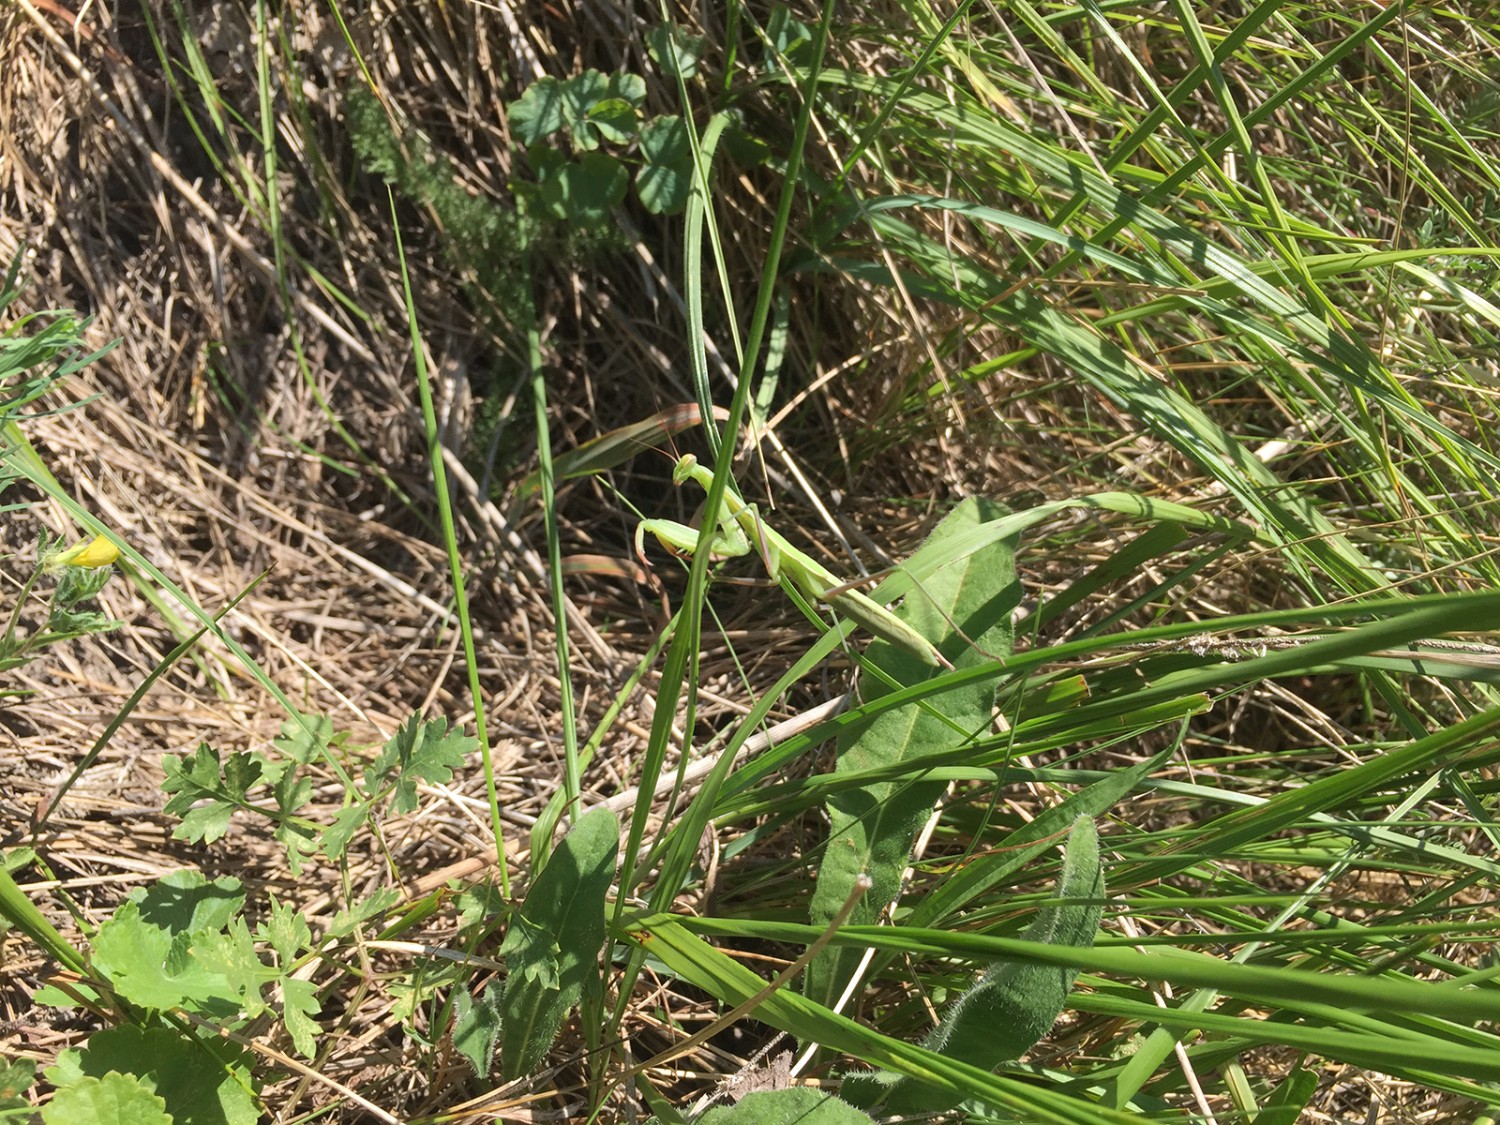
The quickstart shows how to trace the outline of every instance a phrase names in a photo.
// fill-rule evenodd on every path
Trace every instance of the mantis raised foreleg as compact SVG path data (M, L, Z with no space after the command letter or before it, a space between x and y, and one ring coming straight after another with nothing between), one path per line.
M757 510L726 491L722 509L715 519L719 529L712 548L715 554L729 557L746 555L756 545L770 577L777 580L785 575L804 596L822 603L880 637L936 667L952 667L934 644L884 607L857 590L850 588L814 559L799 550L760 520ZM644 560L644 536L650 532L673 554L692 555L703 541L702 533L675 521L651 519L640 522L636 534L636 553ZM678 486L691 479L707 490L712 483L712 473L691 454L681 457L674 468L673 479Z

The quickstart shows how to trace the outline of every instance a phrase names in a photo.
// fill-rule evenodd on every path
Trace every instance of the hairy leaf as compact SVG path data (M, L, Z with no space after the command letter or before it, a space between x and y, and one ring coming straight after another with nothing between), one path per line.
M887 711L839 736L836 774L908 765L908 777L840 792L829 800L830 836L812 900L811 921L826 925L844 904L861 874L868 874L874 884L855 909L850 923L872 923L898 893L915 835L941 793L945 783L921 781L922 758L952 751L992 727L993 683L982 680L932 695L927 708L907 707ZM926 638L945 637L938 649L960 669L1012 651L1010 613L1019 600L1012 543L997 539L957 563L937 571L908 596L896 612ZM860 949L832 946L809 965L804 994L832 1007L861 957ZM943 549L946 542L1005 514L999 504L969 499L953 511L903 569L920 565L924 555ZM878 638L868 647L867 660L900 684L911 684L941 673L902 648ZM860 695L867 701L892 689L869 675L861 681Z
M502 995L503 1035L501 1051L501 1075L508 1081L532 1072L545 1056L566 1013L580 1001L589 978L597 973L597 961L605 936L604 902L615 873L619 826L613 811L599 807L584 815L562 841L531 888L500 949L509 970Z
M504 989L493 981L475 998L468 989L460 987L455 991L454 1002L455 1015L452 1036L454 1048L471 1063L477 1075L483 1077L488 1075L502 1026L500 1001Z
M702 1125L867 1125L872 1121L870 1117L832 1095L821 1090L800 1087L782 1090L757 1092L747 1095L734 1106L710 1109L701 1119Z
M923 1046L948 1058L987 1070L1019 1058L1049 1031L1064 1006L1078 971L1072 969L1022 962L1002 962L989 969L974 986L950 1006ZM1080 816L1071 830L1057 894L1065 901L1042 909L1021 936L1028 941L1079 947L1092 947L1102 913L1104 887L1094 820ZM845 1084L844 1095L857 1105L883 1104L886 1112L906 1114L943 1112L961 1100L952 1093L888 1071L855 1077Z

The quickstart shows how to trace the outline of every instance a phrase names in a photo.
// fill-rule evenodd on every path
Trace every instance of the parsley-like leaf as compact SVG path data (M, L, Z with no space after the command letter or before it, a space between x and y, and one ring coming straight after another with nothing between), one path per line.
M385 745L381 755L366 771L365 788L367 793L373 798L389 785L393 789L392 808L397 815L412 812L417 806L417 783L421 781L444 785L452 778L453 770L461 766L465 755L478 746L477 740L457 732L449 733L446 719L439 718L424 722L414 714Z

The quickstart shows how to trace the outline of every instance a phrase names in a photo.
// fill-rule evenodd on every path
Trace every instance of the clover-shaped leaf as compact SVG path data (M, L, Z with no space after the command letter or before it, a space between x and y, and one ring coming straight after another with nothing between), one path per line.
M629 173L621 162L603 153L594 152L586 155L579 162L562 165L542 186L542 200L556 217L584 225L600 225L609 216L609 211L623 200L629 185Z
M646 39L650 56L662 69L668 77L690 79L696 75L705 51L705 37L691 35L681 28L661 23L647 32Z
M637 177L637 193L647 210L656 214L674 214L685 206L692 184L692 152L684 119L676 115L656 118L643 128L640 135L641 154L646 160Z
M549 136L563 127L562 86L555 78L545 77L532 84L508 110L508 118L512 129L524 145L532 145Z

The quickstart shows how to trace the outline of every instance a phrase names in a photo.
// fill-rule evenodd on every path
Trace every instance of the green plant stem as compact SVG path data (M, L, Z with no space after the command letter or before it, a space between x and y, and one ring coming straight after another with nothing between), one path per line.
M387 191L392 229L395 235L411 341L437 504L453 587L456 611L475 716L476 736L479 740L491 817L491 826L503 894L510 895L508 872L490 742L487 733L483 691L480 679L464 576L463 562L459 554L446 471L442 455L442 442L420 332L416 318L416 306L404 252L394 195Z
M534 286L532 253L528 239L522 258L526 275L521 313L524 321L528 363L536 422L541 499L548 552L548 569L559 680L559 707L564 720L562 735L564 743L565 797L573 823L578 823L581 813L580 798L581 778L575 707L572 689L567 624L567 601L563 583L561 548L556 516L555 478L551 447L545 378L533 298Z

